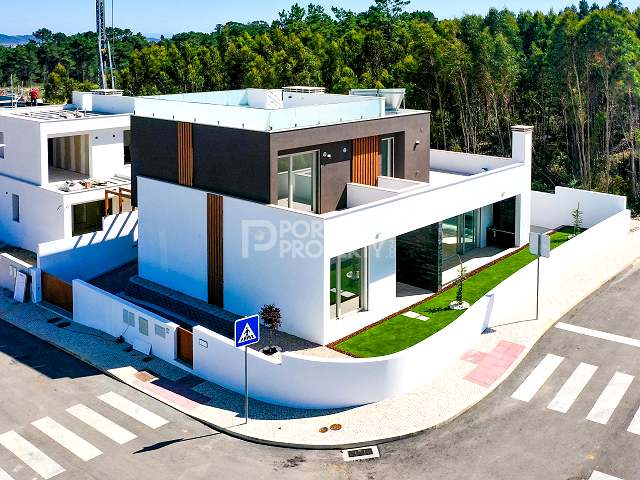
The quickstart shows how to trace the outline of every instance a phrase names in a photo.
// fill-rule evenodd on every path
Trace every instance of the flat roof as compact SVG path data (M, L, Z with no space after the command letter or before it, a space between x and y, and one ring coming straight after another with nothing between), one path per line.
M387 117L428 113L420 110L386 110L385 99L379 96L351 95L343 95L326 93L291 91L284 89L244 89L222 91L136 97L134 114L139 116L259 131L279 131L384 118Z
M7 116L11 116L38 122L80 120L107 116L111 116L114 114L102 112L85 111L74 109L64 108L61 106L57 108L45 107L23 108L9 111Z

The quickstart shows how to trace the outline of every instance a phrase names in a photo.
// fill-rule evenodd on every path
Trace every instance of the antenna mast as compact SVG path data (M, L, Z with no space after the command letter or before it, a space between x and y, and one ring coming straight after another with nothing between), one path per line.
M98 47L101 88L106 89L108 88L107 77L106 78L105 68L107 68L111 79L111 88L115 90L115 79L112 59L109 41L106 33L105 18L105 0L96 0L96 26L98 38Z

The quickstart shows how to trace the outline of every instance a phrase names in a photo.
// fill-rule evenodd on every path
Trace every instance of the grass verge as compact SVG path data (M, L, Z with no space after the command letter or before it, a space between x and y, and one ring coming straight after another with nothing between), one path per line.
M456 287L440 291L411 310L428 317L428 321L417 320L399 314L332 345L333 348L351 356L365 358L387 355L403 350L418 343L444 328L458 318L465 311L450 310L448 306L456 297ZM524 248L488 267L478 271L467 279L464 284L464 299L472 305L504 280L523 267L535 260L536 257L529 252L528 248ZM568 241L573 231L573 227L564 227L551 234L551 248L553 249Z

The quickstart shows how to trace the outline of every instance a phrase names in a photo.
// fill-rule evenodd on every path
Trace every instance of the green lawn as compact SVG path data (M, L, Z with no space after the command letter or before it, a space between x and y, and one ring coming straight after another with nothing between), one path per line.
M449 310L448 306L456 297L456 286L432 297L412 310L431 318L427 322L400 315L394 317L351 338L336 345L337 349L358 357L375 357L394 353L415 345L448 325L460 316L464 311ZM505 279L526 265L535 260L535 256L526 248L471 276L464 282L464 299L471 304L473 304ZM573 227L565 227L551 234L551 249L555 248L569 240Z

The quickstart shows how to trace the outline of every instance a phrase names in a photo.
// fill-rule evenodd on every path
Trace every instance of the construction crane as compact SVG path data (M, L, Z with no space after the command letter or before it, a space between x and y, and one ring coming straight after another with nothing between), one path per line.
M98 46L101 88L104 90L108 89L108 84L105 71L108 61L108 71L111 81L111 89L115 90L115 79L112 59L110 46L106 31L105 20L105 0L96 0L96 24L98 39Z

